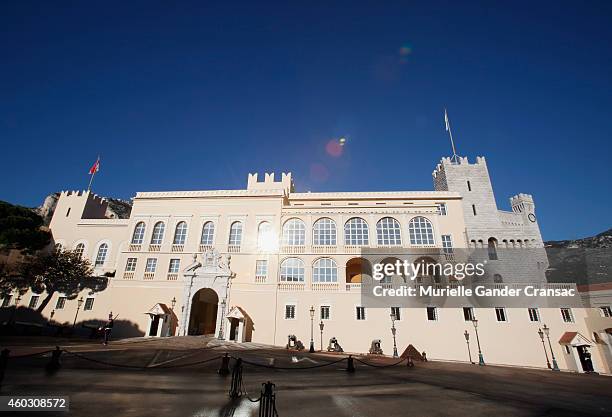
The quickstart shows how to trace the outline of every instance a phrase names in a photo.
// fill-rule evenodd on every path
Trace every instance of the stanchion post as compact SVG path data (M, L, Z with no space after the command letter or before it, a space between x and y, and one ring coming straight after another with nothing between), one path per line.
M354 362L352 355L349 355L348 359L347 357L347 372L352 373L356 372L355 371Z
M224 376L228 375L230 373L229 368L229 364L230 358L227 351L221 359L221 365L218 371L218 374Z
M275 385L269 381L266 383L262 384L262 390L260 400L259 417L273 417L276 415L275 410L276 410L275 403L275 396L274 389Z
M230 386L229 396L231 399L235 399L241 396L242 374L242 359L238 358L232 370L232 378Z

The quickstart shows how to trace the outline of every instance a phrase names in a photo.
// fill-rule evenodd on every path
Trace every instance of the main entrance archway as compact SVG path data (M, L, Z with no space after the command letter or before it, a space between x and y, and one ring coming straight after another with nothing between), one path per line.
M188 331L188 335L214 335L216 331L217 315L219 298L216 292L209 288L202 288L195 293L192 299Z

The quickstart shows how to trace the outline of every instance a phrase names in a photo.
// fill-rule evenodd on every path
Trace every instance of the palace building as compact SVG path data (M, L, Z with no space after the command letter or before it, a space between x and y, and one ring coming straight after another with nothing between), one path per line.
M552 349L560 368L583 372L584 353L590 350L595 371L610 373L612 337L609 333L599 333L596 341L585 319L592 313L583 307L507 307L475 308L469 304L448 308L432 306L375 308L362 305L361 287L363 274L367 274L369 261L361 254L409 250L421 258L465 248L482 248L489 253L494 282L544 283L548 261L535 249L544 248L532 196L519 193L510 199L511 212L498 209L484 156L475 160L443 158L433 172L433 191L364 192L295 192L290 172L280 176L249 174L245 190L137 192L129 219L105 218L106 200L88 192L62 192L49 225L57 248L76 250L93 263L96 273L111 276L107 289L97 293L82 292L85 303L78 321L105 320L109 313L118 314L122 324L116 327L114 335L156 337L192 335L213 335L221 339L284 346L289 335L295 335L308 347L313 326L315 349L326 348L330 338L335 336L346 352L367 352L373 340L379 339L386 355L393 352L390 312L394 313L398 352L411 345L431 359L468 361L468 348L463 332L468 331L472 360L479 361L473 317L478 319L478 341L486 363L541 367L547 366L538 329L548 325ZM56 321L72 322L77 302L57 294L51 303ZM495 252L504 248L534 248L534 259L505 262ZM443 282L453 282L452 277L442 277Z

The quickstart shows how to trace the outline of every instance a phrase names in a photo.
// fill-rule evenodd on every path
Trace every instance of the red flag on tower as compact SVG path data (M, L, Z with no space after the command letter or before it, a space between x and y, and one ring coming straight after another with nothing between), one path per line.
M100 158L98 157L96 161L90 169L89 172L90 175L92 175L98 172L99 170L100 162Z

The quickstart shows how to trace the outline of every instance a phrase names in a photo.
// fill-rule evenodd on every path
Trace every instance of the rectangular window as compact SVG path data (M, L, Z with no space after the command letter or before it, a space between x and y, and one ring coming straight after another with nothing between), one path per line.
M442 244L443 252L447 254L453 253L453 250L452 239L451 235L442 235L441 238L442 240Z
M88 297L85 302L84 309L84 311L88 311L93 309L94 302L94 298L92 297Z
M427 319L430 321L437 321L438 319L437 308L435 307L427 307Z
M571 309L569 308L562 308L560 309L563 321L567 323L573 323L574 321L573 315Z
M495 309L496 317L498 322L505 322L507 321L507 317L505 308L501 307L496 307Z
M180 259L170 259L168 273L173 273L175 274L179 272L180 264Z
M446 216L447 214L447 208L446 203L438 203L438 214L442 216Z
M137 262L137 258L128 258L126 264L125 272L131 272L135 271Z
M289 305L285 305L285 319L295 319L295 313L296 307L297 306L288 304Z
M3 299L2 303L2 307L8 307L10 304L12 297L13 296L9 295L4 298Z
M473 321L475 318L475 316L473 307L463 307L463 313L465 322L466 321Z
M32 298L31 296L30 301L28 306L31 310L32 309L36 308L39 300L39 296L37 295L32 295Z
M473 203L472 205L473 215L475 216L477 215L476 208L476 207Z
M321 306L320 309L320 319L323 320L329 320L330 318L330 306Z
M612 307L610 306L604 306L600 307L601 316L609 318L612 317Z
M55 309L58 310L62 309L65 307L66 297L60 296L57 301Z
M356 306L356 319L359 320L365 320L366 316L365 309L365 307L358 306L357 308Z
M529 318L531 322L538 322L540 321L540 317L539 310L538 308L529 308L528 310Z
M145 270L146 273L153 273L156 271L157 259L158 258L147 258Z
M401 318L400 307L391 307L391 313L395 318L395 320L401 320Z
M268 264L267 260L257 260L256 263L256 276L259 277L267 277L268 273Z

